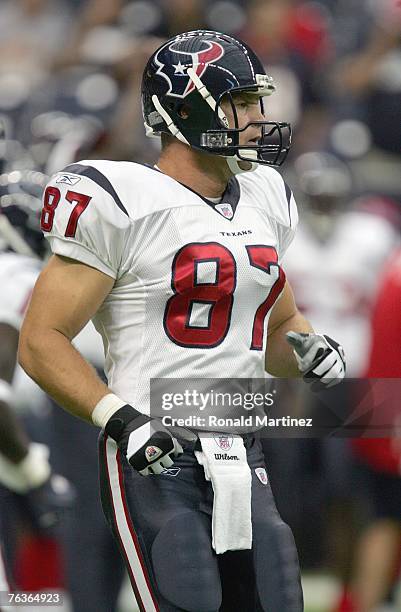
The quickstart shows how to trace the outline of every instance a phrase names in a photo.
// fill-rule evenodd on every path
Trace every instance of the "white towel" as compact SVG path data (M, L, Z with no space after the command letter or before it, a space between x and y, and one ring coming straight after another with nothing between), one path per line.
M217 554L221 554L229 550L251 549L252 545L251 500L251 471L247 462L246 451L242 438L237 435L199 433L202 451L195 451L195 455L199 464L204 468L206 480L211 481L214 493L212 521L212 545Z

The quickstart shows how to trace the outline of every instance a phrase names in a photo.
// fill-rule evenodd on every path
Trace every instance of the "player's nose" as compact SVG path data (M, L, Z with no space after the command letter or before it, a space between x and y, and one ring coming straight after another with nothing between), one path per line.
M261 125L256 125L251 123L249 127L249 132L247 133L248 139L249 141L253 141L256 142L261 138L263 129ZM253 119L252 121L254 122L259 121L263 121L263 115L261 119Z
M254 105L252 105L251 110L250 116L252 117L252 121L261 121L265 120L265 116L259 103Z
M248 140L253 140L260 139L262 135L262 126L253 124L254 123L265 120L265 117L260 108L257 110L255 109L249 116L249 123L250 123L249 127Z

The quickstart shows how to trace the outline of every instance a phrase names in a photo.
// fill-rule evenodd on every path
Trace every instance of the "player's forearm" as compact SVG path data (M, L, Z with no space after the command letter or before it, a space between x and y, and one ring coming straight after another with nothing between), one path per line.
M287 341L285 335L288 331L305 332L305 333L314 331L308 320L297 310L294 314L284 321L278 326L268 332L265 366L268 373L277 377L290 378L300 377L301 373L298 368L298 365L292 348Z
M19 463L28 454L29 441L25 433L7 402L3 400L0 400L0 453L2 454L13 463ZM0 386L2 381L0 379Z
M85 420L90 421L92 411L101 398L109 392L108 387L101 381L92 367L73 346L68 338L56 330L38 330L34 332L23 327L21 331L18 358L22 367L33 380L60 405L73 414Z

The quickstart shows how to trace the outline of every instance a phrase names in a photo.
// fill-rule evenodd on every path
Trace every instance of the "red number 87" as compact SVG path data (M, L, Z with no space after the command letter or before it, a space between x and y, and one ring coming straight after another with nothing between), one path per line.
M236 285L236 264L233 254L224 246L215 242L206 243L189 243L179 250L173 261L171 285L174 293L167 302L164 315L164 328L167 335L175 344L190 348L212 348L218 346L225 338L229 329ZM272 274L272 268L278 269L277 277L264 301L259 305L254 316L251 335L250 350L263 351L264 320L283 289L285 282L285 273L278 264L278 257L275 248L267 245L246 245L250 265L268 274ZM215 282L202 283L198 281L197 270L199 262L214 262L216 267ZM208 322L207 326L202 327L191 324L191 315L194 304L209 306Z
M45 191L43 201L43 205L40 224L43 232L50 232L53 226L55 213L57 207L60 201L61 195L60 190L55 186L48 186ZM65 237L75 237L75 235L79 218L87 207L92 197L76 192L68 191L66 195L66 200L72 204L76 203L69 218L65 232Z

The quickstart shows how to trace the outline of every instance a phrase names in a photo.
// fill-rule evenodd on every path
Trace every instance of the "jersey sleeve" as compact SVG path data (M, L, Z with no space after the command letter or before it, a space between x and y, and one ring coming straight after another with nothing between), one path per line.
M109 180L95 168L90 166L85 161L70 167L71 171L61 172L54 175L44 191L41 226L45 236L49 241L52 252L81 262L97 269L113 278L118 278L122 262L124 247L130 227L130 219L114 188Z

